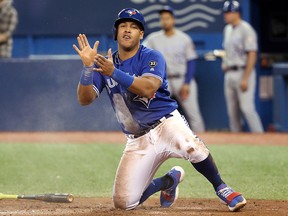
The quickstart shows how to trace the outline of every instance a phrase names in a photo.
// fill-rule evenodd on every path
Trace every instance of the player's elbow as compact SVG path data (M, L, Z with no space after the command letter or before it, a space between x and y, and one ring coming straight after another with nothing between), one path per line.
M82 101L78 100L79 104L82 106L86 106L92 103L92 100L91 102L89 101Z
M83 106L91 104L96 98L97 97L97 93L92 89L85 87L78 87L77 96L78 96L78 100L79 104Z
M85 106L91 104L94 100L94 98L90 97L83 97L82 95L82 97L78 95L78 101L81 106Z

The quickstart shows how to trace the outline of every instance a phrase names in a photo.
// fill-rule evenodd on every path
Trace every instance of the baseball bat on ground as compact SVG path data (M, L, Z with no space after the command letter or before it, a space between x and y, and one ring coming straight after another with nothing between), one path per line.
M16 195L4 194L0 193L0 199L26 199L39 200L49 202L65 203L69 203L73 202L74 198L75 197L71 194L67 193L57 193L45 194L27 195Z

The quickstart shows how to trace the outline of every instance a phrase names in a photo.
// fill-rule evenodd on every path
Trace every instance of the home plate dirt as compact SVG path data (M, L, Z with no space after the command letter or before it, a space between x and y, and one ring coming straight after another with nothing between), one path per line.
M239 212L233 213L228 211L228 208L217 199L178 199L174 206L167 209L159 207L159 200L154 198L150 199L143 205L134 210L128 211L114 209L111 198L85 198L75 197L73 203L64 204L62 203L53 203L31 200L0 200L0 216L4 215L11 216L25 215L38 216L47 216L56 215L63 216L67 215L88 216L100 215L103 216L120 216L124 215L143 216L157 215L182 216L190 215L213 216L229 216L233 215L240 216L288 216L288 196L286 200L247 200L247 205ZM125 138L121 133L117 132L104 133L88 132L60 132L52 133L48 132L38 133L15 133L11 132L7 133L0 132L0 142L11 143L15 142L30 143L103 143L125 143ZM275 145L288 146L288 135L283 133L248 134L242 133L237 134L229 133L219 133L214 132L210 133L198 134L207 144L229 144L262 145Z
M179 199L175 205L167 209L159 207L159 200L153 198L153 199L146 201L145 206L139 206L137 209L129 211L119 210L114 209L112 205L112 200L107 198L78 198L76 197L73 203L66 204L52 203L30 200L0 200L0 215L14 216L19 215L25 216L27 215L40 216L63 215L92 216L96 215L107 216L115 215L120 216L125 215L142 216L155 215L184 216L188 215L215 216L230 216L234 214L237 216L284 216L288 215L288 201L251 200L249 200L246 206L239 212L233 213L228 211L228 208L216 199Z

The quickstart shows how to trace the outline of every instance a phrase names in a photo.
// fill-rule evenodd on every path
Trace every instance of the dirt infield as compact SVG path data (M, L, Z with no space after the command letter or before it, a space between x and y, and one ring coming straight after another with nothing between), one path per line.
M24 142L33 143L31 142L38 143L115 143L124 144L126 139L124 135L120 132L30 132L22 132L18 133L10 132L0 132L0 142L11 142L26 143ZM217 132L207 132L198 134L201 139L207 144L236 144L259 145L275 145L288 146L288 133L271 133L259 134L239 133Z
M159 200L154 198L147 201L144 206L140 206L136 210L128 211L117 210L113 208L111 198L84 198L76 197L73 203L69 204L50 203L30 200L0 200L0 215L39 215L43 216L60 215L69 215L88 216L101 215L105 216L116 215L120 216L125 215L164 215L175 216L184 215L223 216L232 214L225 205L223 205L216 199L179 199L175 205L168 209L159 208ZM125 143L125 137L119 132L106 133L84 132L61 132L51 133L47 132L35 133L0 133L0 142L5 143L61 143ZM275 133L259 134L252 134L240 133L236 134L230 133L204 133L198 135L208 144L224 144L222 143L233 144L260 145L275 145L288 146L288 134ZM235 213L238 216L271 216L275 215L280 216L288 215L288 200L281 201L269 200L248 200L247 206L239 212Z
M8 216L13 215L31 215L39 216L37 215L45 216L58 215L97 216L109 216L114 215L121 216L126 215L141 216L160 215L179 216L181 215L186 216L190 215L213 216L228 216L234 214L238 216L283 216L288 215L288 201L276 201L254 200L248 200L248 204L240 212L234 213L229 212L227 207L223 205L216 199L179 199L175 205L168 209L159 208L159 201L155 199L148 200L144 205L139 207L135 210L129 211L117 210L113 208L111 199L103 198L75 198L74 202L70 204L47 203L39 201L9 200L4 200L0 201L0 215L4 215Z

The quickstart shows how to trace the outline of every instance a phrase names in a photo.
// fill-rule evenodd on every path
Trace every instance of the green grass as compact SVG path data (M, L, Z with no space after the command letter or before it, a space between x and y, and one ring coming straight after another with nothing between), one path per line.
M89 197L111 197L114 177L124 146L112 144L16 144L8 144L2 143L0 146L0 192L5 193L27 194L32 193L70 192L78 196ZM266 199L288 199L288 147L229 145L211 145L209 147L217 164L223 179L236 190L241 191L247 198ZM160 176L167 172L173 165L180 165L186 170L186 176L180 188L181 197L206 198L215 198L213 190L210 184L191 166L189 162L179 159L170 159L163 164L157 172L156 176Z

